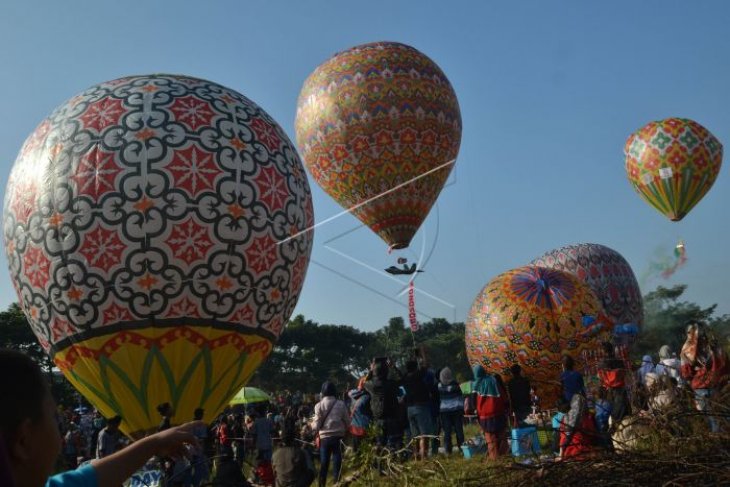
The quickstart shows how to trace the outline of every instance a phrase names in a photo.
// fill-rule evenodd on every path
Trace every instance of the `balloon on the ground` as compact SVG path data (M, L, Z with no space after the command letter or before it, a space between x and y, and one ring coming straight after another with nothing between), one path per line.
M465 338L467 355L471 364L482 363L488 371L499 373L508 379L510 366L518 363L536 387L543 406L551 407L558 396L562 354L570 355L580 367L582 351L600 348L600 342L610 337L611 325L602 313L601 304L589 286L570 273L536 266L525 266L504 273L491 280L478 294L467 317Z
M601 302L605 313L615 325L614 332L622 338L631 341L639 331L643 323L643 301L639 285L631 267L622 255L616 251L603 245L590 243L583 243L561 247L547 252L530 263L535 265L569 272L589 285Z
M379 42L355 47L335 55L316 69L305 82L299 97L295 124L297 140L305 164L315 181L333 198L375 232L392 248L403 248L407 246L430 210L446 181L458 153L461 136L461 116L455 92L443 72L431 59L410 46L391 42Z
M628 139L625 145L626 167L627 176L634 188L644 200L673 221L680 221L700 201L713 185L719 173L722 161L723 149L722 144L705 127L689 119L677 118L670 118L651 122L635 132Z
M308 265L313 233L303 231L314 223L310 190L295 148L279 125L261 108L237 92L208 81L183 76L151 75L122 78L93 86L57 108L26 140L11 172L5 197L4 238L11 276L22 307L37 338L70 382L107 417L122 415L122 431L135 437L154 428L160 419L155 407L168 401L173 407L175 424L189 420L196 408L205 408L205 420L211 420L246 382L269 353L297 302Z

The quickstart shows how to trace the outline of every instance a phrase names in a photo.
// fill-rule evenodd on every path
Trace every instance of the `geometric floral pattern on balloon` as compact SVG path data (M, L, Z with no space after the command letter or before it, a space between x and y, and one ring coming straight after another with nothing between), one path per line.
M529 264L569 272L588 284L602 303L604 311L615 325L633 324L640 328L643 323L643 301L640 289L632 268L621 254L611 248L598 244L585 243L566 246L552 250L534 260Z
M6 191L3 220L5 248L12 280L30 324L40 343L53 356L75 344L121 333L134 329L177 327L209 327L269 343L256 360L263 360L295 307L304 279L312 244L313 211L309 186L294 146L273 118L245 96L212 82L184 76L152 75L127 77L95 85L58 107L26 140L13 167ZM234 374L237 380L249 375Z
M723 153L723 148L719 140L704 127L695 121L681 118L669 118L663 120L651 122L635 132L626 140L624 151L626 160L625 165L628 179L636 191L644 200L673 221L679 221L700 201L713 185L720 171Z
M488 370L509 376L509 368L514 364L519 364L537 387L541 397L547 400L546 404L552 404L558 393L558 379L562 354L568 353L579 363L582 351L597 349L600 341L609 337L610 327L602 313L600 302L588 285L566 272L534 266L525 266L501 274L488 283L477 296L467 317L465 338L467 356L470 363L482 363Z
M318 67L306 80L299 95L295 125L297 139L305 164L316 182L334 199L374 231L389 245L395 248L406 247L429 212L448 177L459 150L461 135L461 115L455 92L442 70L428 57L410 46L392 42L379 42L357 46L336 54Z

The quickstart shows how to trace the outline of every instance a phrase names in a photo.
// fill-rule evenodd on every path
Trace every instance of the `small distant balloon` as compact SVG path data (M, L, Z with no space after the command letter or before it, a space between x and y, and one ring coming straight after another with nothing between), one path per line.
M687 263L688 259L686 246L684 241L680 240L674 247L671 255L667 254L666 246L663 250L658 250L653 258L650 262L647 270L642 277L642 283L645 283L652 279L660 278L666 280L670 278Z
M680 118L668 118L649 123L631 135L625 144L626 170L629 181L644 200L673 221L680 221L701 200L710 189L718 176L722 162L723 148L719 140L700 124L692 120Z
M671 266L663 271L661 275L663 278L667 279L673 275L678 269L684 266L687 261L686 247L683 240L680 240L674 249L673 256L674 254L674 260Z

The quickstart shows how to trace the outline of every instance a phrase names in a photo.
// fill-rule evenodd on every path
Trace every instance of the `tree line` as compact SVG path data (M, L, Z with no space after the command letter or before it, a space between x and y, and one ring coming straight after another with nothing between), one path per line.
M470 367L466 356L464 339L465 325L460 322L453 323L441 318L422 323L418 331L413 333L401 317L393 317L381 328L374 331L363 331L351 325L321 324L298 314L288 323L267 361L255 373L250 384L268 391L285 390L299 390L303 392L317 392L324 380L332 380L342 388L355 385L357 378L364 375L373 357L390 357L401 368L413 354L414 344L426 348L430 365L435 369L447 366L451 368L456 379L460 381L471 379ZM685 339L685 324L691 320L703 320L711 326L719 340L728 347L730 336L730 315L716 315L716 304L705 308L682 299L686 286L678 285L670 288L660 287L644 296L645 322L642 332L632 351L636 359L646 354L656 357L660 346L667 344L678 353ZM48 374L56 396L62 403L78 399L70 384L59 374L53 372L52 363L38 344L19 306L13 303L6 311L0 313L0 346L25 352L38 362Z
M421 324L418 331L412 332L401 317L391 318L386 326L372 332L363 331L348 325L319 324L298 314L288 324L268 359L258 370L252 379L251 384L266 390L299 390L305 392L317 392L324 380L331 380L341 387L354 386L358 378L365 374L372 359L376 357L390 357L398 367L404 367L406 360L412 356L415 345L427 349L429 363L435 368L449 366L458 379L467 380L471 376L464 346L465 323L452 323L440 317Z

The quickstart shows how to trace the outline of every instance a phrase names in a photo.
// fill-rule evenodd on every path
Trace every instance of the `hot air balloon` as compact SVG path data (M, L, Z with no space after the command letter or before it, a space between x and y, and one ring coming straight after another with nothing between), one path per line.
M656 253L649 262L646 270L642 278L642 282L651 278L656 278L669 279L680 269L687 263L688 258L685 244L683 240L679 240L672 251L672 255L667 255L663 249L658 249Z
M381 237L393 249L406 248L430 210L447 179L458 153L461 136L461 116L455 92L443 72L431 59L410 46L391 42L379 42L355 47L335 55L316 69L305 82L299 97L295 124L297 140L306 166L314 179L328 194Z
M634 188L644 200L673 221L680 221L700 201L713 185L720 171L723 151L722 144L705 128L693 120L678 118L670 118L659 121L650 122L630 136L625 145L626 169L628 178Z
M26 140L11 172L4 204L4 236L11 277L22 307L37 338L70 382L107 417L122 415L122 431L133 437L139 437L159 423L156 407L167 402L175 410L174 423L190 420L196 408L204 408L208 422L225 407L269 353L298 300L312 246L312 232L302 232L313 223L312 197L298 154L282 129L266 112L241 94L214 83L185 76L151 75L122 78L93 86L56 109Z
M610 337L611 326L602 313L601 304L589 286L567 272L535 266L525 266L504 273L491 280L478 294L467 317L465 337L467 357L471 364L482 363L486 370L508 375L510 366L519 364L537 387L539 396L550 405L558 398L562 354L569 354L580 365L584 350L600 349L600 342Z
M643 323L643 302L641 292L632 268L620 253L608 247L598 244L586 243L565 246L547 252L530 264L559 270L571 273L582 281L588 284L599 299L607 316L615 325L614 332L619 333L621 341L633 341Z

